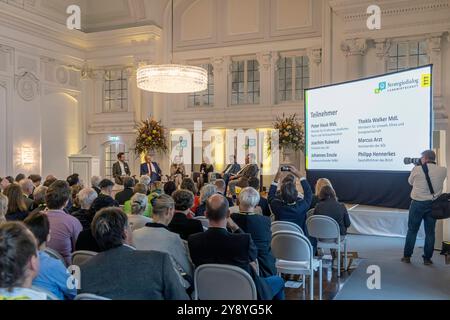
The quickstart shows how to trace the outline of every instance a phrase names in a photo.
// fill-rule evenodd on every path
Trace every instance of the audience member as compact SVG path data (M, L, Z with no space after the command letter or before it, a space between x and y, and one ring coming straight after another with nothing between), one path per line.
M115 300L188 300L189 298L184 289L180 278L172 265L172 261L167 253L155 251L136 251L132 246L132 233L129 226L127 215L121 210L117 208L107 208L98 212L94 218L92 225L92 232L98 244L103 251L80 266L81 270L81 293L90 293L106 297Z
M22 173L20 173L16 176L15 181L16 183L20 183L22 180L26 178L26 176Z
M306 213L310 207L312 196L312 191L306 178L302 177L299 171L294 166L289 166L291 173L300 180L304 193L303 199L299 197L295 182L289 181L284 182L281 186L280 193L280 197L276 197L276 192L280 175L281 175L281 170L279 169L269 190L268 200L275 218L275 221L287 221L295 223L301 227L305 234L307 234L305 223L306 221Z
M50 185L57 181L57 178L52 175L49 175L46 179L43 185L47 187L48 187L52 186Z
M88 230L95 214L96 213L90 210L93 203L98 196L97 192L92 188L84 188L78 193L77 197L77 201L79 204L79 210L72 213L72 216L79 220L84 230Z
M120 205L124 205L126 201L130 200L134 193L133 189L135 185L135 181L134 178L130 177L125 177L121 180L123 181L124 190L119 192L115 195L115 199L119 204Z
M277 274L275 263L275 259L272 254L271 249L271 241L272 237L271 228L271 222L270 218L256 213L255 209L259 202L260 198L259 192L252 187L248 187L240 191L239 198L239 204L240 212L231 215L232 220L246 233L250 234L254 243L258 250L258 258L260 274L261 276L266 277L272 276Z
M29 214L27 206L25 202L21 187L18 184L14 183L8 186L4 191L4 195L8 197L8 208L6 218L9 221L23 221Z
M128 218L129 223L132 231L139 229L143 227L148 223L152 222L152 219L148 218L143 215L146 210L148 206L148 198L146 194L136 193L131 199L131 214Z
M33 280L37 275L39 271L39 265L36 240L32 233L21 223L13 222L9 222L0 225L0 300L47 300L47 294L31 289Z
M175 182L171 181L169 181L165 183L163 188L164 194L171 196L177 189Z
M67 285L70 274L67 271L63 263L59 260L52 257L45 252L46 245L50 237L50 226L47 214L38 212L27 217L24 222L27 227L34 235L38 244L39 268L39 272L37 276L33 281L33 286L49 291L61 300L68 299L72 299L76 296L77 292L76 288L69 289Z
M319 178L316 183L315 188L315 193L313 196L310 208L315 208L319 201L320 201L319 196L321 189L325 186L330 186L332 189L332 185L329 179L325 178Z
M196 212L196 216L204 216L204 213L206 209L206 202L209 197L215 194L217 194L217 189L215 185L211 184L206 184L206 185L202 187L200 194L200 204L197 209Z
M19 184L22 190L24 201L27 207L27 210L31 211L33 208L33 202L32 195L35 187L34 186L33 182L29 179L22 179Z
M102 178L98 176L93 176L91 179L91 187L96 191L98 195L102 192L101 191L99 187L100 181L101 183Z
M226 196L226 184L224 179L216 179L214 183L217 189L217 193L222 195L225 196L229 203L230 208L231 207L234 206L233 199L230 197Z
M101 192L95 200L91 207L94 213L98 212L101 209L107 207L119 207L119 205L117 201L112 198L112 191L115 183L108 179L104 179L100 182L99 186L101 190Z
M339 224L340 232L341 236L345 236L347 233L347 229L351 224L348 212L344 204L338 202L334 189L329 185L324 185L320 190L320 192L318 196L319 200L314 210L314 215L321 215L328 216L332 218Z
M46 187L42 185L43 186L40 186L36 187L33 193L34 202L33 205L33 211L30 213L33 214L37 212L43 211L46 209L45 196L48 189L48 187Z
M1 178L0 187L0 192L3 192L6 188L9 185L13 183L14 183L14 179L10 176L8 176L6 177L2 179Z
M191 210L195 213L197 209L200 204L200 198L198 195L198 191L194 182L192 178L186 177L182 180L180 187L180 189L188 190L191 191L194 195L194 202L192 207Z
M151 186L151 179L148 175L144 175L140 177L139 183L143 184L145 185L147 189L146 194L148 195L150 194Z
M30 179L33 183L35 188L39 187L41 185L42 181L42 177L40 175L36 174L33 174L28 177L28 179Z
M71 191L71 195L70 204L71 202L70 208L66 209L69 214L73 214L75 212L80 210L80 205L77 197L79 193L83 188L80 184L77 184L70 187Z
M181 184L184 177L185 177L186 173L185 165L184 165L182 157L178 156L175 156L171 165L170 170L170 179L175 182L175 183L177 187Z
M82 225L77 219L63 211L67 204L70 198L70 187L66 181L58 180L49 187L46 194L47 214L50 224L50 239L47 245L50 248L60 253L66 262L67 266L71 264L71 254L74 250L78 236L82 230Z
M263 197L260 194L260 199L258 205L261 209L262 214L269 217L271 216L271 212L269 206L269 204L267 198ZM251 187L258 191L259 193L260 187L260 183L259 179L255 177L251 177L248 181L249 187Z
M148 189L146 185L141 183L139 183L135 185L134 190L134 194L144 194L144 195L148 194ZM131 199L127 201L126 201L124 205L123 211L127 214L130 215L132 212L132 204ZM151 203L148 203L146 209L144 213L144 217L150 218L152 215L152 208Z
M190 261L188 252L179 235L170 231L167 227L173 218L175 210L175 204L172 198L167 195L160 195L153 200L153 222L145 224L145 227L133 232L133 242L137 250L144 250L165 252L171 255L174 260L177 270L180 270L180 273L186 273L188 276L193 277L193 267Z
M0 195L0 224L5 223L6 221L6 216L8 208L8 198L4 195L1 192Z
M194 200L194 196L192 192L188 190L180 189L182 190L175 191L172 195L175 202L175 212L171 222L168 226L169 230L180 235L183 240L187 240L190 235L196 233L203 232L203 227L201 221L192 219L192 214L190 209L192 206Z
M258 255L258 250L253 242L250 234L244 233L234 221L230 217L228 202L222 195L217 194L210 197L207 201L206 217L209 219L209 229L205 232L189 236L188 243L191 257L193 262L197 267L204 264L225 264L238 266L248 272L255 282L257 289L259 299L267 300L272 298L279 299L284 299L284 282L279 276L274 276L263 278L258 275L256 269L256 262ZM227 227L233 231L227 232Z
M66 179L70 187L81 184L80 177L79 179L79 174L75 173L71 175Z

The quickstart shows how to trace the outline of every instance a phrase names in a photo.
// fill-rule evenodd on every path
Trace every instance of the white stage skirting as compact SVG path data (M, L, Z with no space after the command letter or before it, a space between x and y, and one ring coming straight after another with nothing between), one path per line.
M408 210L385 208L362 205L347 205L347 207L351 221L351 225L346 232L353 234L374 235L392 237L406 237L408 226ZM425 235L423 226L423 222L418 233L418 239L423 239Z

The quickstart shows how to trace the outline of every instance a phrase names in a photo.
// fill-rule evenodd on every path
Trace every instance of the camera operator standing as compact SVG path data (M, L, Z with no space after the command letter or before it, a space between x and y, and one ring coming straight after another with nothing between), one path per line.
M447 175L447 169L436 165L436 156L435 152L431 150L423 151L420 161L413 169L408 180L409 184L413 186L411 194L412 201L409 209L408 230L405 242L404 255L401 260L406 263L410 263L410 259L413 253L414 248L418 231L420 227L422 220L424 221L425 237L424 253L423 258L425 265L431 265L434 248L435 238L435 228L436 220L431 216L433 200L443 193L443 184ZM425 172L428 172L434 192L433 196L428 185Z

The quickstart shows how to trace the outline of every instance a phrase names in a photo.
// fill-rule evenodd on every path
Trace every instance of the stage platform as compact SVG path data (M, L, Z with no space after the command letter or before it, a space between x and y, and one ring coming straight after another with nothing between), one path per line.
M356 205L346 204L351 221L351 225L347 232L353 234L371 235L393 237L405 237L408 229L408 210L378 207L363 205ZM423 222L418 233L418 239L423 239L425 235L424 233Z

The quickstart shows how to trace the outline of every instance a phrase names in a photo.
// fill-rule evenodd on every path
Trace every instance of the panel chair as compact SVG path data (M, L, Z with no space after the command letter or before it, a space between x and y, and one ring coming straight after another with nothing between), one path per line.
M297 232L287 231L278 231L273 234L271 244L272 252L276 260L276 266L278 274L287 274L309 276L310 292L310 299L314 300L314 272L318 271L319 275L319 299L322 300L322 260L314 258L314 254L312 246L308 238L305 236Z
M249 274L244 270L236 266L219 264L206 264L198 267L195 272L194 277L194 285L196 289L194 295L194 300L257 300L257 293L255 283Z
M337 258L338 273L338 277L340 277L340 264L341 248L343 245L344 255L344 270L347 270L347 265L348 261L347 254L347 238L341 238L339 225L335 220L330 217L321 215L313 215L307 219L306 223L308 232L310 236L317 239L317 247L324 249L326 248L331 249L337 249L338 253Z
M45 254L46 253L53 258L57 259L62 261L65 267L66 266L67 268L67 264L65 260L60 253L59 253L55 250L52 249L48 247L47 246L44 250Z
M302 229L296 224L291 222L285 221L274 221L273 223L272 221L271 228L272 234L279 231L288 231L297 232L303 235L304 233Z
M104 297L93 294L86 293L82 293L77 295L74 300L102 300L106 301L107 300L111 300L111 299Z
M89 251L81 250L83 251L76 251L72 253L72 264L75 265L79 266L91 259L93 257L97 255L97 252Z

